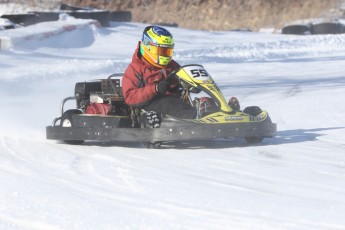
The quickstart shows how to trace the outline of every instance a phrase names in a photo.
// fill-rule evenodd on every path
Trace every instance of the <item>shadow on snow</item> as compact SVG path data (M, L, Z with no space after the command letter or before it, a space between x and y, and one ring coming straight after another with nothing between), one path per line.
M244 139L240 138L218 139L188 141L162 142L160 149L215 149L236 148L256 146L259 147L259 146L280 145L297 143L313 141L317 141L318 137L326 135L321 133L324 131L341 129L345 129L345 127L331 127L329 128L301 129L289 130L278 131L276 137L272 138L265 138L261 143L255 144L251 144L247 143ZM92 141L88 141L83 144L85 146L114 147L137 148L145 148L144 144L140 142L126 142L110 141L106 142Z

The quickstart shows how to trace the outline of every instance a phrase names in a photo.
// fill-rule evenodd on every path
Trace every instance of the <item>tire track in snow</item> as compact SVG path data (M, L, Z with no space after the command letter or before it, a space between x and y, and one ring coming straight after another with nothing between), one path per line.
M91 156L90 162L98 162L98 164L102 164L103 166L107 166L108 169L112 171L106 175L103 175L97 172L98 171L95 166L96 165L92 165L92 174L109 185L119 187L118 181L114 178L114 174L116 171L116 175L117 173L119 180L123 182L125 188L129 189L132 192L137 193L141 191L141 188L138 183L134 176L131 174L131 170L128 166L128 162L126 163L115 157L110 156L101 154L96 154Z
M0 221L6 223L6 228L4 229L25 229L44 230L61 230L61 228L45 223L39 222L40 221L29 220L25 220L11 217L3 215L0 214Z
M74 145L73 147L66 145L59 145L61 146L56 146L59 150L62 146L63 152L68 152L70 156L71 160L65 163L70 165L70 171L73 172L74 176L69 178L71 182L84 186L93 187L97 189L106 188L112 189L117 188L115 189L121 188L136 193L140 192L141 190L134 176L130 173L130 169L126 168L128 165L122 161L113 157L106 155L95 153L95 149L91 148L90 150L88 146L80 146L76 150ZM85 177L89 178L89 180L85 180ZM118 177L118 180L115 175L115 173ZM120 185L122 181L123 185Z
M317 113L320 120L320 125L325 126L330 128L324 132L329 132L330 129L332 133L336 133L334 134L332 139L326 136L322 136L319 138L326 142L330 143L338 148L343 149L345 144L345 120L344 115L337 112L337 107L331 103L329 103L329 96L326 92L323 96L321 90L317 98L311 102L311 109L318 112ZM344 98L344 93L345 91L341 88L332 90L336 96L334 97ZM335 140L334 137L338 137Z
M113 174L113 172L108 173L110 174L104 175L101 173L105 168L109 168L113 166L109 163L113 161L113 159L111 158L103 157L99 157L100 154L92 155L82 147L81 152L83 153L81 154L80 155L80 150L75 152L75 159L71 162L71 166L73 170L81 176L88 176L94 178L92 181L97 181L97 185L93 184L93 186L99 186L101 181L102 182L104 187L111 187L116 186L116 185L115 181L111 178ZM97 164L98 165L103 165L102 170L98 170Z
M118 168L118 172L119 176L121 179L127 186L132 192L136 193L140 192L140 191L139 187L134 178L130 173L130 170L126 169Z
M12 155L12 157L16 159L21 161L25 161L25 159L18 154L17 153L12 147L11 149L9 142L9 138L5 136L1 136L1 145L2 145L4 150L8 153L10 154L8 155ZM20 145L20 142L19 144L17 139L17 144Z

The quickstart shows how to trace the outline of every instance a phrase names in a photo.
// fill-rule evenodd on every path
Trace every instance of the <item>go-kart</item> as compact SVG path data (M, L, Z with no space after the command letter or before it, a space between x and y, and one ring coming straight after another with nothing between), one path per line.
M104 79L76 83L74 96L65 98L61 104L61 115L53 120L52 125L46 127L46 138L53 140L61 140L70 144L81 144L85 141L91 140L106 141L137 142L142 142L151 148L159 148L162 142L173 141L202 140L208 139L236 137L243 138L249 143L259 143L265 138L275 137L277 125L272 122L267 112L256 106L251 106L239 111L233 108L226 99L208 72L201 65L193 64L183 66L171 73L168 78L179 82L181 98L196 109L198 116L194 119L181 119L169 116L162 116L156 112L131 107L125 103L122 92L121 80L123 73L113 74ZM76 109L64 110L65 103L70 100L76 100ZM201 93L205 94L205 97L197 97Z

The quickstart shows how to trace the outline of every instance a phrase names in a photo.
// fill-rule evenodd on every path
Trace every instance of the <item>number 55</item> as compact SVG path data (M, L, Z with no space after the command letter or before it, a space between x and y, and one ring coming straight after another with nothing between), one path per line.
M206 70L202 69L194 69L189 71L191 72L191 73L194 78L201 77L206 77L208 76L208 72L207 74Z

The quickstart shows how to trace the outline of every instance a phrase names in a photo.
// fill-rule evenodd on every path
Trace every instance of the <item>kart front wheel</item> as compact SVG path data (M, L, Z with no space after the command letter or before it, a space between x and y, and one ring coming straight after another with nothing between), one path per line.
M82 111L75 109L71 110L67 110L66 113L65 111L61 117L60 126L63 127L73 127L73 115L78 114L82 114ZM74 145L78 145L83 143L85 141L83 140L62 140L66 143Z
M256 144L261 142L264 138L259 136L249 136L244 138L248 143L252 144Z
M243 112L252 116L256 116L260 114L262 111L260 107L256 106L249 106L251 107L246 107L243 111ZM252 144L256 144L261 142L264 138L265 137L259 136L247 136L243 138L249 143Z

